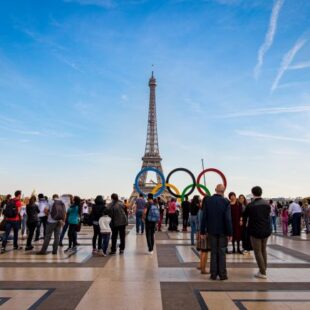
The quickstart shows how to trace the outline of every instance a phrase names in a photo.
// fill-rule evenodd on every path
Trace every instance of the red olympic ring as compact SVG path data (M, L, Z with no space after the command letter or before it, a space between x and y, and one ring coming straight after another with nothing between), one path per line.
M200 181L203 175L208 172L214 172L218 174L221 178L223 182L224 187L226 188L227 186L227 181L225 175L219 170L215 168L209 168L204 170L198 175L197 182L195 183L200 184ZM203 192L201 188L197 186L197 188L200 194L202 194L204 196L207 194Z

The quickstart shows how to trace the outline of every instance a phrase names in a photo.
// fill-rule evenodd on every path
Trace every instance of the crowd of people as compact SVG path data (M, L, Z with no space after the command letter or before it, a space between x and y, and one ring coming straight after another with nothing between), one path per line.
M56 255L59 247L63 247L63 241L67 233L68 239L68 246L63 252L76 252L78 245L78 234L82 224L93 227L92 248L93 255L115 255L117 251L117 241L119 237L119 254L123 254L125 249L126 226L128 225L128 215L134 214L136 222L136 233L141 235L145 232L149 254L153 253L155 231L161 231L164 224L169 232L177 232L181 223L182 231L187 232L190 226L190 237L191 245L196 247L200 254L200 262L198 267L203 275L208 273L206 266L208 254L211 250L210 276L212 280L218 278L223 280L227 279L226 260L226 254L241 254L248 255L253 250L260 271L255 275L260 278L266 278L267 259L266 248L267 240L272 232L277 232L278 227L282 227L283 235L288 236L290 224L292 236L297 236L301 234L302 218L306 229L306 233L310 233L310 202L306 200L302 201L290 201L288 205L262 199L262 190L259 186L252 189L253 198L249 203L244 195L237 196L233 191L228 194L228 199L223 197L225 189L223 185L217 185L215 195L201 199L198 195L194 196L190 202L187 196L182 202L175 198L164 201L161 197L155 198L149 193L146 200L142 194L132 203L120 201L117 194L111 194L111 202L107 203L102 196L98 195L94 201L84 200L77 196L69 196L69 201L65 201L55 193L50 201L44 194L33 195L29 198L23 198L20 190L16 191L13 198L9 194L1 201L0 212L4 217L0 225L0 231L3 231L1 253L5 253L11 231L13 231L13 250L20 250L19 237L26 240L25 251L30 251L34 249L33 243L43 239L42 247L36 254L45 256L53 235L52 255ZM228 249L228 242L231 241L232 249ZM112 243L108 254L110 238Z
M54 235L52 254L56 256L59 246L63 247L63 240L66 234L68 235L68 247L63 252L72 252L76 251L79 244L77 236L82 224L93 227L93 235L92 242L94 255L99 255L106 256L107 254L110 238L111 238L111 247L110 254L115 256L118 236L120 240L119 253L123 254L125 247L125 232L128 221L126 209L124 203L120 201L117 194L111 194L111 201L108 205L102 196L97 196L92 205L89 201L82 200L77 196L70 196L67 204L55 193L50 201L44 194L22 199L22 192L17 190L12 198L9 194L1 203L1 214L3 218L0 224L0 231L3 231L2 240L1 253L5 253L11 231L13 231L13 250L20 250L24 249L19 245L19 237L23 239L27 236L25 251L32 251L34 248L33 243L43 239L43 243L41 249L35 254L40 255L46 255L48 247ZM21 236L18 235L21 228Z

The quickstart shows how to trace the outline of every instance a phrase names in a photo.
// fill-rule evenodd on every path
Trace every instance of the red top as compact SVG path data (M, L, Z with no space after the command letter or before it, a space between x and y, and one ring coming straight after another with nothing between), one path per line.
M20 210L22 206L22 204L20 200L15 198L12 200L16 202L15 203L17 208L17 215L15 217L11 218L6 218L6 220L13 221L20 221L20 215L19 217Z
M168 207L168 212L169 214L173 214L176 213L176 203L174 202L169 202Z

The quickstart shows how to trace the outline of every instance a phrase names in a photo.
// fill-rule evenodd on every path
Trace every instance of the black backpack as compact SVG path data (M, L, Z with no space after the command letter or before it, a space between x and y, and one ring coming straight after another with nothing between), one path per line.
M6 218L15 218L17 216L18 212L16 205L15 199L14 201L13 199L11 200L7 203L5 208L3 212L3 213Z

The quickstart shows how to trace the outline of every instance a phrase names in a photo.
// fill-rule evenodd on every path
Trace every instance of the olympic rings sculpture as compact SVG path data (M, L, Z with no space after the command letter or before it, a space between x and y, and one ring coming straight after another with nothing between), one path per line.
M224 186L227 187L227 181L225 175L219 170L215 168L208 168L201 171L196 179L193 173L189 170L185 168L178 168L174 169L168 174L166 179L161 171L153 167L145 167L138 173L135 179L135 188L138 193L143 195L146 197L148 193L144 193L141 189L139 184L139 180L142 175L147 172L150 171L154 172L159 175L160 179L161 179L161 183L156 185L151 192L154 196L154 199L158 197L167 189L170 194L174 197L182 200L192 194L196 188L202 196L211 196L209 189L204 185L200 183L202 178L206 173L211 172L218 174L221 178ZM182 192L174 185L169 182L170 179L173 174L180 171L186 173L191 177L192 183L186 186Z

